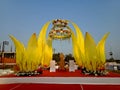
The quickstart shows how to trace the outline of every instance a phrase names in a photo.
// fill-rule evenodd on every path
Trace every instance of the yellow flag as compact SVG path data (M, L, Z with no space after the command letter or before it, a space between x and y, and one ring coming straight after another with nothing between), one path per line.
M8 36L10 37L14 44L16 49L16 65L17 63L20 69L20 71L22 71L26 68L23 66L24 54L25 49L23 44L13 36L12 35Z
M110 33L109 32L105 34L99 42L97 46L97 52L99 59L101 62L99 63L104 64L105 64L106 59L105 54L105 42L107 38Z
M37 42L37 38L35 33L33 33L28 42L27 49L26 47L25 57L26 55L25 59L27 63L26 62L27 67L27 71L33 71L35 70L33 69L37 69L38 65L37 61L38 63L37 59L38 61L37 53L38 55L37 50L37 46L38 48ZM36 65L36 68L35 67Z
M96 69L96 65L97 55L96 48L96 44L94 40L91 35L87 32L86 31L85 40L85 54L88 66L86 66L90 68L90 69L95 71Z

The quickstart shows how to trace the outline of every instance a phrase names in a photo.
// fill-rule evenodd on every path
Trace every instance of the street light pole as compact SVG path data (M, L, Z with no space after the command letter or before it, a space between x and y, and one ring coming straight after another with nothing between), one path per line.
M8 45L10 43L7 41L3 41L2 50L3 53L5 50L5 45Z

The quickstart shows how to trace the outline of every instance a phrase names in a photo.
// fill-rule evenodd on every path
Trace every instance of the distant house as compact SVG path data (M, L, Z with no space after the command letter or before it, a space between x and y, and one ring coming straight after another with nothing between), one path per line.
M0 68L5 68L7 66L12 66L16 64L16 53L14 52L0 52Z

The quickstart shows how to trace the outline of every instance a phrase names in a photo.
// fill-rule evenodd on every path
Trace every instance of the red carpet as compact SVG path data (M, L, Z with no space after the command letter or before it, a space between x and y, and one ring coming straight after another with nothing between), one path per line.
M80 70L74 71L76 72L62 71L50 72L49 70L45 70L42 72L44 73L36 76L30 76L33 77L96 77L92 75L86 75L82 74ZM96 76L99 77L120 77L120 74L111 72L109 72L109 74L105 76ZM19 77L14 75L15 74L9 74L11 75L0 76L0 78L9 77L7 78L11 77L9 78L14 77ZM28 77L29 77L29 76L28 75Z
M0 85L0 90L120 90L120 86L118 85L87 85L73 84L32 84L28 83L30 84L4 84Z
M91 85L87 85L73 84L33 84L29 83L25 84L26 83L19 84L19 83L17 84L0 84L0 90L120 90L120 85L93 85L95 84ZM30 76L33 77L95 77L93 76L83 75L80 71L80 70L75 71L77 72L60 71L54 72L49 72L48 70L44 70L46 71L43 71L43 74L35 76ZM106 76L96 76L99 77L120 77L120 74L109 72L110 73ZM10 75L0 76L0 78L8 77L9 78L14 77L18 77L13 74ZM19 76L18 78L20 78Z

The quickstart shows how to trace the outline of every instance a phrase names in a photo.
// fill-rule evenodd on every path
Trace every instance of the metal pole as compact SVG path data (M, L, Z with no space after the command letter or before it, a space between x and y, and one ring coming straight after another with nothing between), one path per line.
M3 53L4 51L4 42L3 40L2 51Z
M1 51L1 42L0 44L0 53Z

